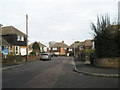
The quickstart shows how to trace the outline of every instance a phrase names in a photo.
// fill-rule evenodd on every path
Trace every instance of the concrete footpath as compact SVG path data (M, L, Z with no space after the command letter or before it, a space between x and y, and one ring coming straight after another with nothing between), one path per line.
M14 64L6 64L4 65L0 64L0 72L2 70L6 70L12 68L18 67L19 66L23 66L21 65L31 63L36 61L38 60L34 60L32 61L26 62L22 62Z
M87 75L97 76L101 77L99 76L104 77L114 77L118 78L119 77L118 70L119 69L109 68L103 68L94 66L89 64L85 64L85 61L81 61L75 58L74 57L75 66L74 70L79 73L81 73Z

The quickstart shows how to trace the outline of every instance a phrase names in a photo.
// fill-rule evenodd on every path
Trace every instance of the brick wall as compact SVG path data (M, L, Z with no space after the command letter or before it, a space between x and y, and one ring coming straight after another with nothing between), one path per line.
M119 66L120 62L120 58L105 58L101 59L95 59L94 61L94 65L97 66L101 67L114 68L120 68L120 64Z

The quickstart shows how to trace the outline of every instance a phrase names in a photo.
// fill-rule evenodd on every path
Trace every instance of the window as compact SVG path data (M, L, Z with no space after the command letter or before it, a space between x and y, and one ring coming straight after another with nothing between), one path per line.
M21 41L24 41L24 37L22 35L21 37Z
M18 35L17 37L17 41L24 41L24 36Z
M19 46L16 46L15 49L15 54L19 54Z
M83 46L80 46L79 49L82 50L84 49Z
M57 50L57 48L53 48L53 50Z
M69 51L74 51L71 49L69 49Z
M16 54L18 54L18 47L16 47Z
M12 46L10 46L10 52L12 52Z
M51 48L48 49L51 50Z
M10 46L10 50L12 50L12 46Z

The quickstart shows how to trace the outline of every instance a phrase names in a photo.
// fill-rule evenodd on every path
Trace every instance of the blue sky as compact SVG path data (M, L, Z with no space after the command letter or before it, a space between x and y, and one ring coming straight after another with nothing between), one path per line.
M9 26L11 25L17 28L23 32L25 33L25 18L26 14L28 14L29 28L29 43L31 43L35 41L39 41L47 46L49 41L54 41L59 42L63 40L64 40L66 44L70 45L74 41L83 41L86 39L90 39L94 37L89 33L92 33L90 26L91 22L96 22L96 19L97 15L101 15L108 14L111 18L111 20L116 20L118 15L118 1L120 0L0 0L0 23L4 25L5 26Z

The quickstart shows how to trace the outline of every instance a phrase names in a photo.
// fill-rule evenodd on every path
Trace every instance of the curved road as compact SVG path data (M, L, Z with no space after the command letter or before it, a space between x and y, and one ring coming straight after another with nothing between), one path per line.
M5 70L4 69L2 76L3 74L2 80L3 88L118 88L118 78L112 78L100 77L84 75L81 74L73 71L74 69L74 61L72 57L53 57L51 61L40 61L40 60L32 62L33 63L25 63L22 65L18 67Z

